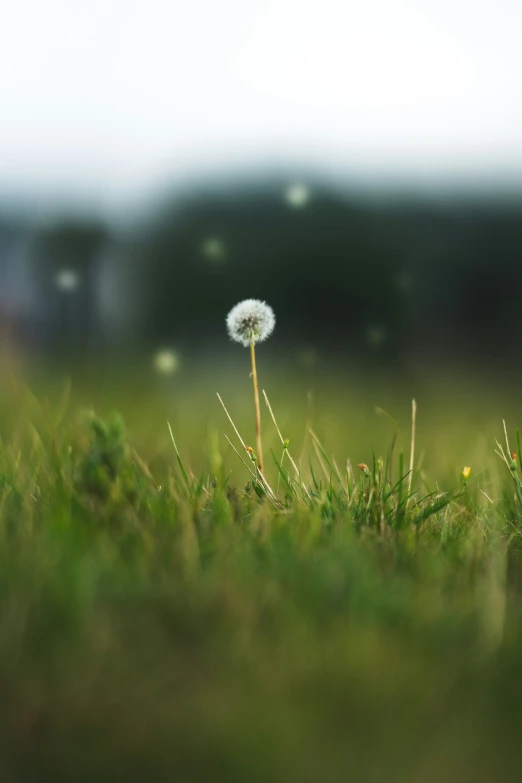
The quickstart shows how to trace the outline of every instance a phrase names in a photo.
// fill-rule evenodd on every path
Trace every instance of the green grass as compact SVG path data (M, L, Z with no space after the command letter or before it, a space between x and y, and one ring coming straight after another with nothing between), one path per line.
M369 412L352 391L320 387L313 412L293 386L269 397L288 448L283 445L264 410L267 491L214 396L216 381L206 381L203 392L157 388L130 401L123 386L113 392L132 427L127 434L119 416L82 414L80 402L97 397L103 410L114 400L83 385L81 393L31 396L22 385L4 393L0 461L0 780L4 781L314 781L519 781L522 716L522 511L519 463L504 465L488 435L480 453L440 448L442 417L420 403L414 472L409 474L409 404L402 400L400 434L387 416L371 414L377 423L349 443L344 430L361 428ZM241 433L251 431L249 389L239 392L233 382L218 387ZM468 424L461 422L454 441L462 444ZM224 439L225 431L244 460L244 465ZM500 410L496 435L505 447ZM473 468L467 484L461 474L465 463ZM372 441L385 445L372 458ZM435 421L428 430L422 416ZM175 446L166 425L170 418ZM430 462L431 444L438 456Z

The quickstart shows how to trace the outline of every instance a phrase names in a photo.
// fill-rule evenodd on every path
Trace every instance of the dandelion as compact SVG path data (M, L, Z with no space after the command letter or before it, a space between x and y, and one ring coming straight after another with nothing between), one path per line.
M263 464L261 436L260 411L255 348L256 343L262 342L270 336L275 326L275 318L272 308L263 301L252 299L238 303L229 313L226 320L228 332L231 339L246 347L250 347L255 409L257 456L258 469L261 473Z
M464 479L465 480L467 480L469 478L471 471L471 467L467 466L463 468L462 475Z
M272 308L260 300L248 299L235 306L229 313L226 320L228 332L231 339L240 343L245 347L266 340L273 331L275 324L275 317Z

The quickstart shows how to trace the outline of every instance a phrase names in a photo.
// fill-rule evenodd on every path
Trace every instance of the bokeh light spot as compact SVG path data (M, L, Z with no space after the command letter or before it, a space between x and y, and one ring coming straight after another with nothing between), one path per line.
M171 349L161 349L155 353L153 360L154 368L159 374L166 375L170 375L174 373L179 369L180 363L180 359L179 354Z
M398 290L404 293L408 293L412 288L413 280L412 276L407 270L402 270L398 272L395 278L395 285Z
M377 348L381 346L385 342L387 338L387 334L385 329L381 326L377 325L373 325L368 328L366 332L366 340L369 346L373 348Z
M310 191L308 187L300 183L295 183L288 187L285 192L285 200L289 206L295 209L300 209L305 207L310 202Z
M304 369L309 370L313 369L316 365L318 360L318 354L316 350L312 347L308 347L301 350L299 354L299 362Z
M226 247L224 241L218 237L209 237L202 243L202 252L207 261L214 263L222 263L226 258Z
M69 293L78 289L80 285L81 281L80 275L73 269L67 268L63 268L56 273L55 278L55 285L60 290Z

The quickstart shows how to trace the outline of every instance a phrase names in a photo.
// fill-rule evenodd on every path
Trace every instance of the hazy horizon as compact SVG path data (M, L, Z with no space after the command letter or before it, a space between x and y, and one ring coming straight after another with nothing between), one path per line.
M516 82L522 67L522 53L518 41L522 7L511 0L500 0L495 6L463 0L427 0L422 5L406 0L368 0L364 4L333 0L304 5L296 0L268 0L250 7L237 0L214 4L208 0L195 0L190 5L162 0L93 0L87 5L80 2L23 0L4 11L4 38L0 55L0 94L3 112L0 134L0 202L48 201L106 210L125 208L189 178L270 166L318 171L337 180L372 187L522 189L522 94Z

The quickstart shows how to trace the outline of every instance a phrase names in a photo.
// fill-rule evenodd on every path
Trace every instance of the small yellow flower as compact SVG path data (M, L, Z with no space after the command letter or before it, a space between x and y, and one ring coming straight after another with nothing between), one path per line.
M462 475L463 477L466 481L469 477L471 472L471 467L467 466L463 468Z

